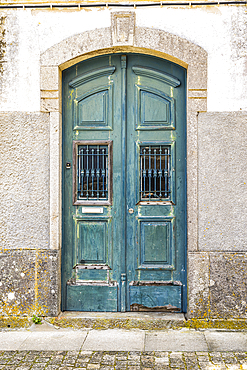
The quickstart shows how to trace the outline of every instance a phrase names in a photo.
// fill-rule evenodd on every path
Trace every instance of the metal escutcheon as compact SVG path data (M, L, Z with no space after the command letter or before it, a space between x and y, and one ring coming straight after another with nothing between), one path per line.
M134 213L134 209L132 208L131 208L128 210L130 214L133 214Z

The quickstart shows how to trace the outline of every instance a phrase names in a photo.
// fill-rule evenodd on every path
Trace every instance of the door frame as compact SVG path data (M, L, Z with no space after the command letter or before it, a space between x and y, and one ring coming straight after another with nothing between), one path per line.
M115 23L119 15L123 16L123 12L112 13L112 27L89 31L92 42L88 43L89 32L85 32L62 41L50 48L41 55L40 83L41 99L41 112L50 113L50 243L49 248L57 250L61 261L62 231L62 181L61 177L62 155L62 71L79 62L96 56L118 52L125 53L137 53L150 55L171 61L187 69L187 179L187 261L189 266L190 259L197 250L197 236L198 232L197 217L197 171L198 167L197 160L197 118L198 112L207 112L207 54L204 49L184 39L160 30L139 27L135 27L135 34L130 34L133 27L129 27L130 37L120 44L115 34L116 30ZM188 282L188 308L193 302L193 287ZM58 308L61 304L61 282L57 287ZM128 16L134 12L126 12L126 18L135 25L135 17ZM61 267L58 264L57 275L57 281L60 281ZM189 269L186 276L194 273ZM177 49L172 45L178 45Z

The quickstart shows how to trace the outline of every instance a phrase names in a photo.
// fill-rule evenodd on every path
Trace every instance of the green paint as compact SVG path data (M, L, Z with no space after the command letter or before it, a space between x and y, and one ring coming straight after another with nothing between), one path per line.
M132 303L152 307L173 305L179 311L186 311L186 277L184 273L186 262L186 112L185 104L186 74L184 69L170 62L153 57L129 54L125 56L116 54L90 59L70 68L63 73L63 215L62 310L101 311L130 311ZM73 160L73 141L87 141L87 146L93 140L112 143L112 195L107 202L90 203L89 208L102 208L102 213L83 213L82 207L86 208L88 203L73 205ZM166 203L140 203L140 178L141 168L140 151L143 146L155 146L169 148L169 158L170 193L165 196ZM161 284L149 283L145 285L135 284L139 282L171 282ZM67 162L71 163L71 169L66 169ZM182 284L177 286L174 282L178 281Z

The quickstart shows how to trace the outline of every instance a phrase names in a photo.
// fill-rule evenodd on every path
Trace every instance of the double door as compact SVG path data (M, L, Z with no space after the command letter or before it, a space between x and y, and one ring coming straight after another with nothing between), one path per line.
M63 77L63 235L62 258L62 309L81 311L164 311L181 312L186 310L186 120L185 90L186 82L186 73L183 68L172 63L155 57L137 54L113 54L90 59L72 67L64 72Z

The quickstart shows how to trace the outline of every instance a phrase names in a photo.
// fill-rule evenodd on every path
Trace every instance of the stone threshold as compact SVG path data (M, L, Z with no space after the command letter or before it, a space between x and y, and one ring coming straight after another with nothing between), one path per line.
M185 326L185 317L183 313L141 312L123 312L125 313L117 312L77 312L67 311L61 313L58 317L46 319L46 321L58 327L79 329L83 328L98 329L131 329L152 330L173 329L180 328Z
M87 329L123 329L128 330L132 329L153 330L178 329L184 327L186 322L184 314L180 313L134 312L128 312L124 313L116 312L78 312L66 311L61 313L56 317L43 317L42 321L54 326L54 328ZM23 328L26 329L30 329L33 324L32 317L26 316L0 316L0 329L7 330Z
M247 319L240 318L238 319L217 319L213 318L209 319L193 319L186 320L184 313L132 312L127 312L123 313L117 312L78 312L66 311L61 313L56 317L43 317L42 322L47 324L55 329L63 328L78 329L95 329L104 330L108 329L141 330L159 330L178 329L185 328L199 330L206 330L210 329L214 330L233 331L247 331ZM32 318L28 316L12 316L6 317L0 316L0 329L4 330L25 329L30 329L33 325Z

